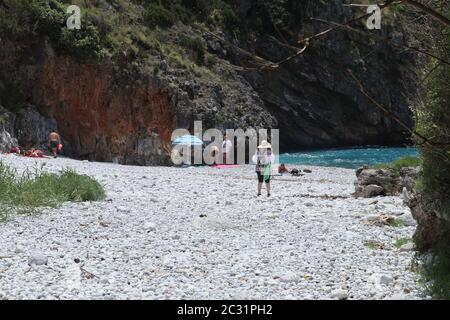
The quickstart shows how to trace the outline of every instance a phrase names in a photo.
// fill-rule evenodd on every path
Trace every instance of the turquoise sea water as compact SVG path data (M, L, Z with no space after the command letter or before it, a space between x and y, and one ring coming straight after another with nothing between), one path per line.
M417 156L417 149L412 147L405 148L376 147L372 148L356 148L344 149L322 150L280 154L279 163L307 165L352 168L357 168L365 164L370 165L392 162L392 161L405 156Z

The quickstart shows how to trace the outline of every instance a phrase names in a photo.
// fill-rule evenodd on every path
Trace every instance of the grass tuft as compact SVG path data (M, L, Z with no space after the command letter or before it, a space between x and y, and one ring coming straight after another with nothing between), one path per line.
M398 171L402 168L407 167L414 167L421 166L422 162L420 158L416 157L408 156L406 156L393 161L394 162L388 163L378 164L372 167L375 169L385 169L390 168L395 170Z
M412 242L412 239L408 238L400 238L395 241L395 246L397 249L408 243Z
M433 259L424 259L426 260L419 269L423 281L428 292L435 298L439 299L450 300L450 245L443 241L437 245L433 253L434 254Z
M365 246L370 249L374 250L383 249L384 247L385 246L381 243L377 241L373 240L368 240L364 241L364 246Z
M14 169L0 162L0 220L6 220L12 213L23 214L29 214L36 213L38 208L46 207L55 208L68 201L74 202L95 201L103 200L106 196L103 186L95 180L88 176L79 174L71 169L64 169L58 174L43 172L42 167L33 171L28 170L21 174Z

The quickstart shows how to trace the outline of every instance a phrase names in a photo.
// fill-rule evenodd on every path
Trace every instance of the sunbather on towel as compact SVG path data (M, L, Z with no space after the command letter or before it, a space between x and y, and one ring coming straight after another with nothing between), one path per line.
M287 168L283 162L278 168L278 173L283 174L289 172Z
M10 151L11 154L19 154L19 155L21 154L21 150L20 147L12 147Z
M36 158L40 158L44 157L44 153L43 151L38 149L33 148L29 150L25 153L25 156L30 157Z

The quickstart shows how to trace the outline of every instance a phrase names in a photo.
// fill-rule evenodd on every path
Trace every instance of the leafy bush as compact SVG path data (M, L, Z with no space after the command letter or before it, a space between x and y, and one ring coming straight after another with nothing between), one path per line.
M35 212L38 207L57 207L63 203L69 201L73 202L94 201L104 200L105 196L105 192L103 188L97 181L86 175L81 175L70 169L66 169L58 174L43 172L42 169L37 169L33 172L27 171L22 174L18 174L17 170L11 168L0 162L0 206L2 209L0 212L0 218L5 219L9 213L14 212L22 214L31 213Z
M450 66L432 59L427 72L433 71L429 75L427 83L427 98L425 106L417 109L417 131L432 142L431 144L424 143L418 137L419 149L423 161L422 172L417 184L426 212L430 217L429 221L425 221L421 227L438 236L432 238L431 242L424 243L428 239L421 239L420 234L415 237L416 244L425 249L430 249L435 258L433 262L427 261L424 266L426 279L431 293L440 298L450 299L450 116L448 109L450 102ZM439 25L439 31L435 41L433 53L446 61L450 60L450 28ZM442 11L449 17L450 7L448 1L439 1ZM432 217L442 217L437 219Z
M422 188L420 191L426 196L432 199L436 210L446 215L450 221L450 115L447 108L450 104L450 66L442 64L435 69L433 76L428 85L428 94L426 107L418 111L418 119L417 130L424 136L436 143L433 147L427 144L422 144L419 148L423 161L423 170L420 179ZM450 59L450 29L447 33L445 41L437 54L446 59Z
M66 12L67 4L60 0L5 0L7 10L2 10L0 14L0 34L8 39L15 40L27 39L31 41L40 41L46 37L50 40L55 50L67 54L85 58L97 58L101 56L103 49L110 47L110 41L108 34L111 28L99 15L93 14L86 10L82 11L82 25L80 30L67 30L66 21L69 16Z
M174 14L163 6L156 3L152 3L147 6L144 16L145 23L150 27L154 28L158 26L161 27L170 27L176 22L176 18Z
M399 248L404 245L411 242L412 240L409 238L400 238L395 241L395 247L398 248Z
M204 63L206 50L205 46L201 38L197 36L193 37L189 37L183 34L180 38L180 45L186 48L192 52L194 56L194 61L198 64L202 64Z
M416 167L421 165L422 163L421 159L417 157L407 156L406 156L393 161L394 162L388 163L386 165L386 163L375 165L374 168L377 169L391 168L397 171L405 167Z
M449 300L450 298L450 245L444 241L441 241L436 247L434 253L435 254L432 260L427 262L422 266L421 271L422 277L426 284L428 291L435 297L441 299Z
M230 31L234 31L239 27L240 21L239 19L232 9L228 6L226 6L222 11L223 19L223 23L224 27Z

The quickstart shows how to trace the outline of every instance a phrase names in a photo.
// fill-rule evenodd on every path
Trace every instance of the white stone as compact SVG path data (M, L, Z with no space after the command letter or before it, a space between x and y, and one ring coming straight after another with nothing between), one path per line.
M342 300L348 299L348 291L343 289L335 289L337 290L333 290L330 295L331 298Z
M32 266L35 265L39 266L42 265L47 265L48 261L48 257L38 253L35 253L28 258L28 265Z
M156 229L156 224L152 222L145 222L144 225L144 229L148 231L155 231Z
M406 251L412 251L416 248L415 247L414 243L410 242L405 244L404 243L401 247L400 245L399 251L405 252Z
M404 225L409 226L416 226L416 224L417 224L415 220L412 216L410 212L408 212L398 217L397 219L401 221Z
M383 284L387 285L393 282L393 277L392 277L389 275L385 274L381 274L379 278L379 281L382 285Z

